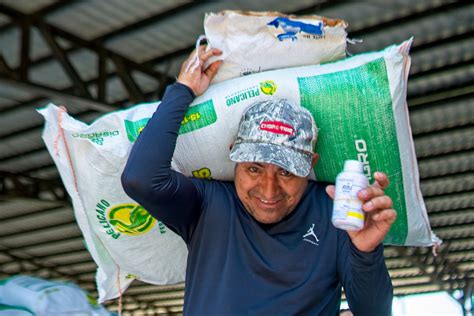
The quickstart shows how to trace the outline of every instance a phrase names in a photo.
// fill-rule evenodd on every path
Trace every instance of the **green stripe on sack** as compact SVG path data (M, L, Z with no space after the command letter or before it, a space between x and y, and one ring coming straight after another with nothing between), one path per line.
M303 78L298 78L301 97L301 105L311 112L320 131L315 149L321 156L315 168L316 177L321 181L334 182L337 175L343 168L344 161L348 159L355 159L363 162L367 176L372 183L374 171L383 171L389 176L390 186L384 191L392 198L394 209L398 212L398 217L384 241L386 243L404 245L407 235L407 212L404 194L402 171L396 129L392 107L389 83L384 59L380 58L357 68L323 75Z
M217 118L216 114L212 100L209 100L202 103L196 105L189 108L184 117L181 123L181 127L178 134L183 134L194 131L212 124L216 122Z
M130 142L135 142L139 135L146 125L150 118L145 118L137 121L134 121L124 120L125 127L127 135L128 138Z

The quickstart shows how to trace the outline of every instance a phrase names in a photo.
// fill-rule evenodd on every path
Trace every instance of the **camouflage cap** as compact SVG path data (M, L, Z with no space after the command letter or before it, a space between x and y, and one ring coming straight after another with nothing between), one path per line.
M297 176L304 177L308 176L311 170L311 164L314 147L317 137L318 130L311 114L304 108L298 107L283 99L284 100L270 100L254 104L245 111L241 119L236 140L230 154L230 159L235 162L258 162L275 164Z

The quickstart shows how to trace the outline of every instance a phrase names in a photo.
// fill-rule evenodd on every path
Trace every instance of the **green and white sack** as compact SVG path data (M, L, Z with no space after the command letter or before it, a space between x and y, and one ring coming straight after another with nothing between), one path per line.
M258 72L283 68L318 64L338 60L345 57L347 35L346 31L347 23L343 20L327 18L313 15L301 16L287 15L277 12L248 12L226 10L218 13L207 13L204 20L204 28L207 41L210 47L222 50L223 54L216 58L212 58L210 62L219 59L224 61L212 82L214 83Z
M158 103L140 105L128 110L113 112L102 117L89 126L69 116L63 109L51 104L39 111L44 117L46 122L42 137L57 167L66 189L71 197L76 218L92 257L98 266L96 279L100 302L117 297L127 288L134 279L158 285L184 282L187 251L184 241L162 223L149 215L147 211L126 195L122 188L120 178L130 150L143 125L156 109Z
M107 316L112 315L103 306L96 304L90 296L77 285L70 283L54 281L50 281L28 276L15 276L0 281L0 315L34 315L39 316L62 315L79 315L102 316Z
M173 162L176 169L190 176L229 180L233 179L233 164L229 159L229 147L233 142L242 113L251 104L272 98L287 99L308 109L314 117L320 131L315 151L321 156L314 170L317 180L333 182L343 167L343 162L348 159L357 159L364 163L366 174L371 181L374 171L382 171L388 174L391 184L386 192L393 199L398 218L385 240L386 244L418 246L429 246L440 242L431 231L426 210L419 187L419 175L409 121L406 100L407 81L410 63L409 51L411 39L398 46L391 46L382 51L358 55L337 62L321 65L284 69L255 74L219 83L212 86L201 96L195 99L183 120Z

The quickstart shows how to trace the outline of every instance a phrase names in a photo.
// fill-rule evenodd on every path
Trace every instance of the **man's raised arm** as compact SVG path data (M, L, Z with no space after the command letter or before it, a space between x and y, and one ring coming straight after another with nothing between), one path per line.
M174 230L181 234L185 241L189 240L190 229L199 218L201 202L199 192L191 180L179 173L171 170L171 163L181 122L189 105L193 100L195 95L200 95L205 91L220 65L221 62L215 62L204 69L203 65L211 56L219 55L220 51L212 49L207 52L203 51L205 47L201 45L198 59L195 52L184 62L177 83L170 85L167 89L160 105L138 138L132 149L121 178L124 190L130 197L147 209L150 214L162 221Z

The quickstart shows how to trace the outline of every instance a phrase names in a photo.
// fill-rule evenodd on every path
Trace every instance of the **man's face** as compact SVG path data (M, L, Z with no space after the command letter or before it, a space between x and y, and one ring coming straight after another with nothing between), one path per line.
M247 210L258 222L266 224L276 223L280 221L294 210L299 202L306 188L308 181L307 177L299 177L292 174L278 166L266 163L237 163L235 171L235 183L237 194Z

